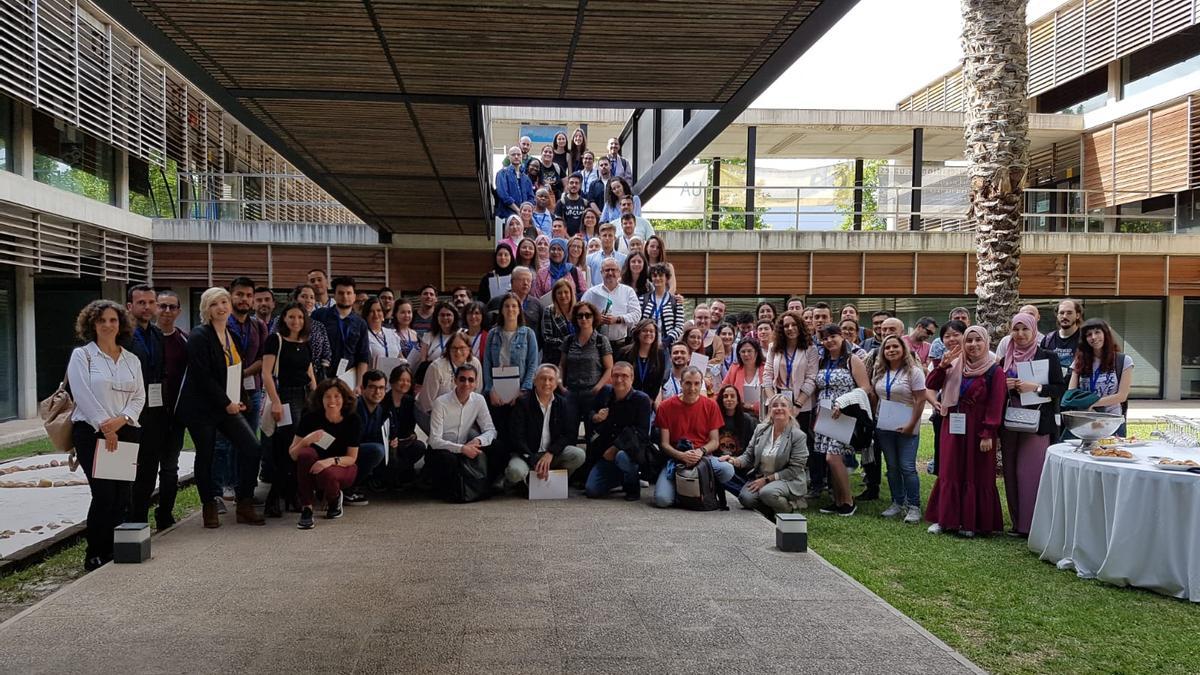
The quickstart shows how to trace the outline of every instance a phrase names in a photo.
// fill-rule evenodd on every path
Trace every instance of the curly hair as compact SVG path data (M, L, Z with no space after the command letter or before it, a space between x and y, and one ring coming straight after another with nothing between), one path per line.
M105 310L112 309L116 312L120 326L116 339L118 344L123 344L133 337L133 325L126 308L118 303L109 300L101 299L91 302L82 309L78 315L75 324L76 336L85 343L96 341L97 335L95 325Z
M355 415L357 402L353 393L347 384L338 378L329 378L319 383L308 399L308 412L315 414L323 414L323 398L326 392L332 389L336 389L343 399L341 410L343 418Z

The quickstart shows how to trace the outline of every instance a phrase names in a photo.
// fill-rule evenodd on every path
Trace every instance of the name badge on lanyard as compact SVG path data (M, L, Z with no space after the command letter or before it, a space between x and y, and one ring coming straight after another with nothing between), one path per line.
M146 406L151 408L162 407L164 404L162 393L162 383L152 383L147 386L147 401Z
M965 435L967 430L966 417L966 413L950 413L949 417L950 433L953 435Z

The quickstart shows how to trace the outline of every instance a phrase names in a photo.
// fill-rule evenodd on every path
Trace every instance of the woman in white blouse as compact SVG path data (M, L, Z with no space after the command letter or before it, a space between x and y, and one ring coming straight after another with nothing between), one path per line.
M381 301L376 297L372 297L364 302L361 314L368 327L368 343L370 355L370 369L381 369L380 359L401 359L407 361L403 353L403 345L400 336L392 329L384 325L386 317ZM390 373L391 368L398 364L394 363L386 368L385 373Z
M140 360L132 353L119 345L131 339L132 324L123 306L107 300L89 302L76 319L76 334L85 344L72 352L67 371L68 384L75 402L73 421L73 442L79 462L88 480L92 498L89 508L85 568L91 571L112 560L113 546L113 529L124 522L130 504L132 481L93 478L93 471L97 452L116 452L119 441L137 443L140 433L137 422L146 399Z

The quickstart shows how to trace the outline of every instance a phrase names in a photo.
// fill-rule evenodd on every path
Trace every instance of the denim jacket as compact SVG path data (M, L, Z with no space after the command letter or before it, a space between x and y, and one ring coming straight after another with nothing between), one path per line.
M510 364L519 367L521 374L520 390L532 390L534 375L538 364L538 353L536 336L532 329L527 326L520 326L514 335L510 347ZM492 391L492 368L500 366L500 356L502 341L502 332L499 326L494 326L488 333L483 364L483 392L485 396Z
M509 167L505 167L496 174L495 188L498 198L495 211L495 216L502 219L514 214L510 206L519 206L524 202L534 203L534 192L532 184L528 176Z

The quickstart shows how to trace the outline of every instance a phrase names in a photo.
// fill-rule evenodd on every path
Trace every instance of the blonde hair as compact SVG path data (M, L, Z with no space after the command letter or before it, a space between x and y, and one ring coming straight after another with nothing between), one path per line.
M200 320L203 325L209 325L211 320L210 313L211 306L219 300L223 298L231 302L231 297L229 293L226 289L219 287L212 287L203 292L200 299L199 308Z

